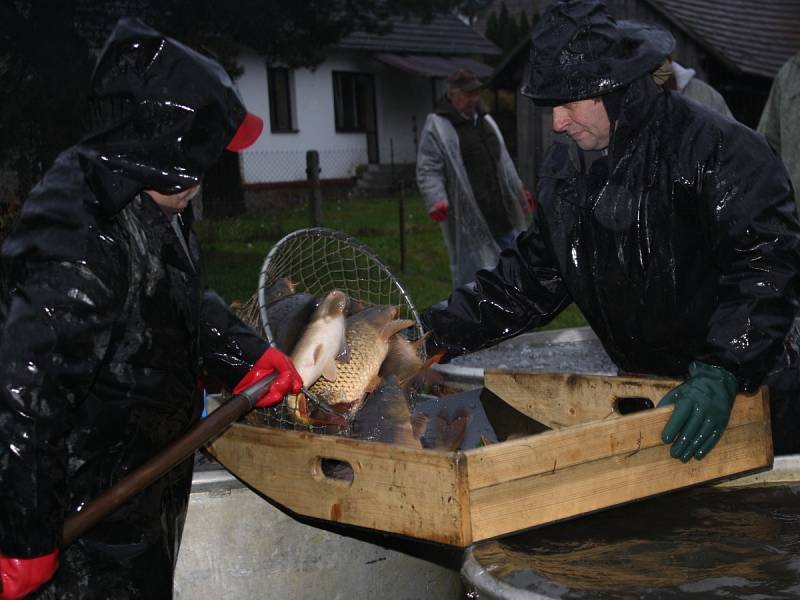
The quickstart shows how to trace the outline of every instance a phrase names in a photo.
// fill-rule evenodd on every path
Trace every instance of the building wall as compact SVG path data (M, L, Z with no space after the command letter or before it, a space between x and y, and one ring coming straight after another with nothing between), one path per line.
M376 94L378 98L378 132L380 152L380 163L389 165L393 160L395 164L410 163L415 162L419 136L428 113L432 111L434 103L434 92L430 78L412 75L383 65L377 61L373 61L376 66Z
M266 60L253 53L246 53L240 58L244 73L236 82L249 110L265 120L265 132L255 144L241 155L242 181L246 184L306 180L306 151L316 150L320 153L321 179L334 179L353 177L356 166L367 161L365 137L363 133L338 133L335 129L332 74L333 70L350 71L361 70L362 65L356 58L336 57L328 60L316 69L292 69L294 133L272 133L270 126Z
M292 69L294 133L272 133L270 128L268 83L266 61L254 53L246 51L241 58L244 73L236 82L248 109L265 120L265 133L253 146L241 154L242 181L246 185L298 182L306 179L306 152L314 149L320 153L321 180L354 178L359 166L368 164L366 134L336 132L333 90L333 70L374 74L379 163L389 164L393 155L395 163L414 162L417 140L426 115L432 108L432 92L430 79L405 73L384 65L365 53L334 51L315 69Z

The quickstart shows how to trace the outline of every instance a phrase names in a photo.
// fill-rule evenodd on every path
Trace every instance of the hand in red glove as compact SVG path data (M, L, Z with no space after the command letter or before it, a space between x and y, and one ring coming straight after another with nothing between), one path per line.
M14 558L0 555L0 579L2 583L2 589L0 593L0 600L15 600L23 598L37 589L52 578L58 566L59 549L57 549L47 555L31 558Z
M234 395L242 392L274 371L277 371L278 375L268 390L267 394L258 400L256 407L265 407L277 404L289 393L299 394L304 383L296 370L290 358L275 347L271 346L264 352L251 369L234 388Z
M442 222L447 218L449 205L447 199L441 199L436 201L428 212L429 216L436 222Z
M522 194L523 195L522 202L523 209L529 212L533 212L535 206L535 202L531 192L524 188Z

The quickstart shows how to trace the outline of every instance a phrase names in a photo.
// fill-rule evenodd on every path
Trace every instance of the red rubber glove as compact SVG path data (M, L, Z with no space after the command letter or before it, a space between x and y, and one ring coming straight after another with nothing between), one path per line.
M17 600L30 594L52 578L58 566L59 549L57 549L46 555L32 558L14 558L0 555L0 579L2 583L2 591L0 591L0 600Z
M278 375L268 390L267 394L256 403L256 407L265 407L274 405L282 401L285 396L290 393L296 394L300 393L303 383L302 379L296 370L290 358L275 347L271 346L264 352L251 369L234 388L234 394L238 394L274 371L278 371Z
M434 203L434 204L428 212L429 216L436 222L442 222L447 218L448 210L449 205L447 199L440 199Z

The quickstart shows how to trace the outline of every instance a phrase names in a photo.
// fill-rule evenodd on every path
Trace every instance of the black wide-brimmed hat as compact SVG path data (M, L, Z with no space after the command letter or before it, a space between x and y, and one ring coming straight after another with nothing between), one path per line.
M675 41L671 34L658 26L630 21L617 21L609 15L604 0L557 0L546 9L532 32L530 61L531 65L529 82L521 90L522 94L531 98L538 105L557 105L607 94L628 84L658 67L674 49Z

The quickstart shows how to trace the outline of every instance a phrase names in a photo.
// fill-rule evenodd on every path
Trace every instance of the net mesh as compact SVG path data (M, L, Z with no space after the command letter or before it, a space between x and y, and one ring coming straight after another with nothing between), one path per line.
M309 293L320 299L333 289L341 290L353 300L370 305L392 304L398 307L397 319L412 319L417 324L405 332L409 339L416 340L424 334L416 308L402 285L371 249L359 241L339 231L321 228L310 228L296 231L281 239L268 254L262 266L257 294L243 308L255 319L256 304L259 323L270 343L275 341L268 321L266 290L280 278L289 278L293 284L296 293ZM269 425L331 433L330 429L298 424L288 417L286 407L283 403L272 408L253 411L247 420ZM424 343L419 351L424 353Z

